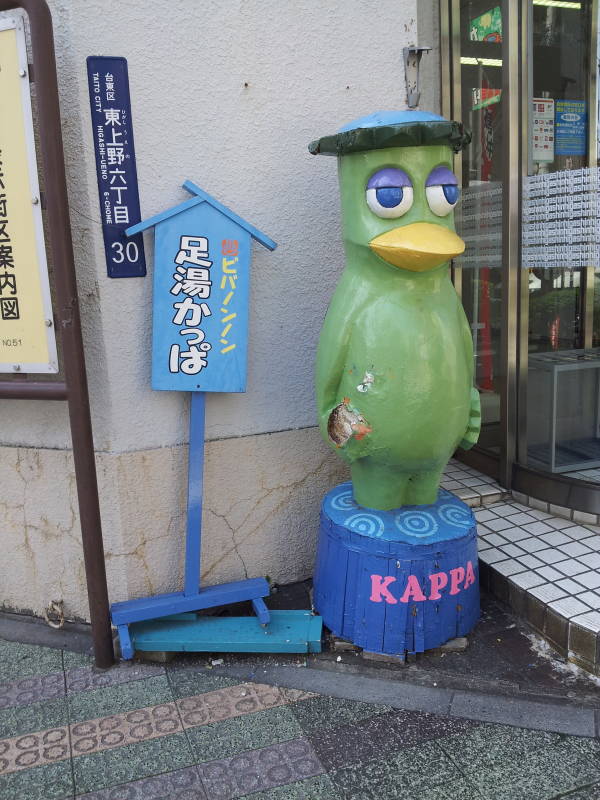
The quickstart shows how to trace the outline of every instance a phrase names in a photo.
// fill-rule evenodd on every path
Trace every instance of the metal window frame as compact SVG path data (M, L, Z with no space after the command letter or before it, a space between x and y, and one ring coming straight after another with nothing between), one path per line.
M523 72L520 60L519 20L520 14L519 4L511 0L503 0L502 86L503 169L502 258L503 296L501 330L502 379L501 392L501 421L502 443L499 478L501 485L511 488L514 464L516 460L517 408L517 364L518 342L521 225L521 146L520 137L521 127L520 76Z

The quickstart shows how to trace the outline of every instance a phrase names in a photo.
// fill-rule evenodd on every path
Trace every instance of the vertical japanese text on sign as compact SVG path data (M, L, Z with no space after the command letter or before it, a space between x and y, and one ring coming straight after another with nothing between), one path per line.
M140 277L146 274L145 254L141 234L128 240L124 233L126 228L140 220L140 212L127 64L125 58L111 57L89 57L87 61L89 90L101 217L108 273L109 277Z
M0 18L0 96L3 102L0 117L0 372L56 373L58 368L38 180L23 17Z

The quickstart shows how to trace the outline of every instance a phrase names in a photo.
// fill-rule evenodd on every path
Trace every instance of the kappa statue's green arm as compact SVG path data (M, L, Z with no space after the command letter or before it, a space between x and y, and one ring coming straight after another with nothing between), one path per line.
M471 399L469 421L468 426L459 444L460 447L466 450L474 446L477 442L480 434L481 422L481 410L480 395L478 390L475 386L471 386ZM466 355L469 361L471 374L473 376L474 367L473 346L471 331L466 317L463 312L463 333Z
M344 457L351 460L368 448L364 436L371 431L360 412L348 406L348 399L342 396L341 384L346 367L352 332L356 325L361 306L365 304L365 290L361 285L355 286L353 273L345 271L330 304L321 332L317 353L316 372L316 394L319 425L323 437L334 449L343 448Z
M317 351L316 370L316 397L319 425L323 438L328 439L328 425L331 412L343 400L339 396L339 388L342 376L350 340L351 328L347 316L338 308L334 297L328 311L322 328Z

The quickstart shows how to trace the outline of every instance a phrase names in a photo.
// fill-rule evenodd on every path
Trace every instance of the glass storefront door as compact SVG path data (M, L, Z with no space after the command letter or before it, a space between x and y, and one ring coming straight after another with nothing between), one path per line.
M599 0L442 0L442 35L448 42L448 60L444 90L444 113L462 120L473 132L473 141L456 167L462 176L463 198L456 225L467 244L465 255L454 263L454 276L473 333L476 383L482 399L482 435L475 455L465 455L465 460L481 457L477 464L498 462L497 474L507 476L513 487L555 502L576 495L583 510L600 509L600 459L600 264L597 228L600 215L600 186L597 155L597 22ZM587 483L588 494L568 487ZM514 309L512 320L506 306Z
M500 6L490 7L489 0L471 0L460 3L460 96L456 99L460 107L460 118L473 133L472 141L462 158L462 199L457 218L457 228L468 244L465 255L454 263L455 274L460 276L463 303L473 336L475 356L475 382L480 392L482 411L481 447L496 454L500 452L501 441L500 410L500 384L502 380L501 340L502 272L502 192L503 170L502 115L502 15Z
M598 390L600 375L600 355L591 348L591 331L586 331L585 301L591 264L588 238L595 233L591 225L592 198L597 172L589 169L588 152L589 76L592 65L590 55L591 1L542 5L530 0L527 9L528 46L526 69L529 106L528 134L524 155L522 234L522 297L527 304L528 326L526 388L527 408L521 424L526 427L519 454L520 461L543 471L580 477L592 477L600 463L600 439L598 435Z

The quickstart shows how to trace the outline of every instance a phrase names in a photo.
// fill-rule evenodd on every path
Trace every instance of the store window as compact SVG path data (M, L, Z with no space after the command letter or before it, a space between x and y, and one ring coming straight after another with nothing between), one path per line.
M574 493L582 510L600 510L600 257L597 229L600 215L600 185L598 177L597 0L442 0L442 36L446 37L448 57L444 87L444 112L463 121L473 132L472 143L457 164L463 187L462 207L457 216L457 227L467 244L466 254L454 263L454 279L471 326L475 355L475 378L482 400L482 434L474 459L484 454L490 464L514 486L527 475L529 494L557 502L572 494L566 484L588 487Z
M501 336L501 306L503 301L502 252L502 192L503 170L502 125L502 16L501 6L490 7L489 0L474 2L462 2L460 6L460 117L473 133L472 141L462 158L463 197L457 219L457 227L468 244L464 257L455 262L455 275L459 269L463 303L472 332L475 356L475 382L481 394L482 420L480 447L499 454L501 444L500 407L500 386L502 379Z
M526 450L519 457L529 465L547 471L600 482L600 449L599 424L600 352L592 348L593 331L591 315L586 315L587 303L594 302L594 250L597 174L588 161L588 128L590 73L596 67L591 62L591 2L533 3L529 7L529 43L527 63L530 107L525 176L523 182L523 237L522 264L527 285L528 336Z

